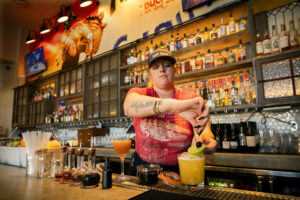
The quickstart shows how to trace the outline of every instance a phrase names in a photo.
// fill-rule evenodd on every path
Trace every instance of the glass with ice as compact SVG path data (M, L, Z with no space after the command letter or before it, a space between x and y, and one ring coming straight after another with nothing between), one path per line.
M203 155L204 149L200 154L199 151L193 155L192 154L187 152L183 152L182 154L178 155L178 159L180 174L182 184L188 185L191 186L203 186L204 184L205 170L205 158L204 153Z

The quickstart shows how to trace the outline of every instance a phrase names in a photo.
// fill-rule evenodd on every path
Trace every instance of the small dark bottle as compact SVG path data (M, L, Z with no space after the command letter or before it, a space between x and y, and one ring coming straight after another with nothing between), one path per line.
M105 166L102 173L102 189L108 189L112 187L112 171L109 165L109 162L107 157L106 156L105 162Z

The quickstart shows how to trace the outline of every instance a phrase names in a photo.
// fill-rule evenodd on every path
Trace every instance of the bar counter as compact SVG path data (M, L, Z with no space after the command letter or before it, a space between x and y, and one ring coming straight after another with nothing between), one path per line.
M69 200L79 199L83 200L85 199L89 200L98 199L121 200L128 199L137 195L143 193L143 191L135 190L114 186L110 189L106 190L101 190L101 183L99 187L91 189L80 189L80 187L72 187L67 184L61 184L57 182L52 179L45 178L27 177L25 175L25 169L6 165L0 164L0 199L7 200L40 200L38 199L47 200L58 200L62 199L66 200L71 199Z

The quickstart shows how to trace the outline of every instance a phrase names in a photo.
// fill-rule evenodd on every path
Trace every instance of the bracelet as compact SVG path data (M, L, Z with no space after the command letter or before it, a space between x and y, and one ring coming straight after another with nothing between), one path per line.
M157 114L158 114L156 111L157 99L154 103L153 101L153 107L152 108L154 113Z
M159 106L161 102L161 100L158 100L157 106L157 110L156 110L159 115L161 113L159 109Z
M152 108L154 113L156 114L160 114L161 112L159 110L159 106L161 102L161 100L157 100L153 103L153 107Z

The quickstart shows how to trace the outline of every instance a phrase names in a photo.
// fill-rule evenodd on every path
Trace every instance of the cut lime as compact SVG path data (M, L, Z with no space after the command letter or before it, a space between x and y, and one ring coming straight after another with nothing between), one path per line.
M199 155L204 153L205 149L205 147L207 146L203 145L202 146L198 148L196 145L193 145L188 148L188 153L192 155Z

